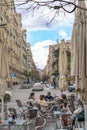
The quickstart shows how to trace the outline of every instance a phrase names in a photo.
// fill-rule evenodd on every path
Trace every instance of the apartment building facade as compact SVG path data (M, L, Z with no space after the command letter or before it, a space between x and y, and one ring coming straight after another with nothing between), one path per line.
M7 54L8 58L7 61L8 59L9 72L9 76L6 80L6 82L14 82L12 83L16 82L19 83L26 82L27 80L27 75L28 71L27 66L27 46L28 44L26 42L26 30L23 30L22 27L21 19L21 15L17 13L15 9L14 2L13 0L2 0L4 1L0 1L0 25L4 24L6 25L2 27L4 28L0 28L0 44L3 44L7 51L6 56ZM32 56L31 54L31 58L32 60ZM34 65L34 60L33 63Z
M58 48L60 48L60 43L58 43L54 45L51 45L49 46L49 55L48 55L48 60L47 60L47 63L45 67L45 69L44 69L45 75L48 75L49 76L49 82L51 82L52 83L54 78L55 78L56 80L58 80L58 73L55 73L55 72L58 72L58 64L57 63L58 63L57 61L58 61L58 57L55 57L54 53L57 50L58 51ZM69 52L71 47L70 46L72 45L70 44L71 42L70 40L67 40L66 43L65 43L67 47L66 48ZM55 63L56 63L56 64ZM54 73L55 73L55 74Z

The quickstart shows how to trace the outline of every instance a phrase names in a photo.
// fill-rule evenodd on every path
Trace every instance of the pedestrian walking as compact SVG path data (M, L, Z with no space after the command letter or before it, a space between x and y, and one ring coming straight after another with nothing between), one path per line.
M57 80L53 79L53 85L55 89L56 87L56 81Z

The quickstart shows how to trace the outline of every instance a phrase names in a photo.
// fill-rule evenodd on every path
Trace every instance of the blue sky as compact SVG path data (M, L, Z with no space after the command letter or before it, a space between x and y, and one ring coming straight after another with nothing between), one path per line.
M36 30L28 32L29 34L30 36L31 34L31 37L27 37L27 41L29 41L30 42L32 46L37 42L39 41L40 42L47 40L49 40L49 39L53 41L56 41L58 38L59 42L63 37L59 32L60 32L61 28L61 27L56 27L56 28L45 30ZM65 26L63 27L62 28L62 30L66 30L67 36L70 37L71 37L72 30L72 26L69 27Z
M32 30L27 32L27 41L31 44L31 48L33 55L34 60L37 67L38 68L43 69L45 66L47 62L49 50L49 45L53 45L58 43L56 43L57 38L60 42L62 39L69 40L71 39L72 30L73 26L73 24L69 24L71 25L67 25L59 26L54 28L48 29L50 28L46 29L36 30Z

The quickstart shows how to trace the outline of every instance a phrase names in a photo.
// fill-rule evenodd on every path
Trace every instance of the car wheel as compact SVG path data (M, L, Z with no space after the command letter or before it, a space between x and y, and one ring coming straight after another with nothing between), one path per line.
M4 101L8 102L7 101L9 102L11 99L10 95L9 94L5 94L4 99Z
M72 92L72 90L69 90L69 92Z

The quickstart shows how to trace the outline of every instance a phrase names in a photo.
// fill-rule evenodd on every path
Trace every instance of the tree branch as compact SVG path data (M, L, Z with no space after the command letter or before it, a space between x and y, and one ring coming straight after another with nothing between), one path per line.
M76 10L76 8L82 9L87 11L87 8L84 8L75 4L74 2L71 2L67 0L66 2L65 0L48 0L48 1L45 1L43 0L43 1L38 1L38 0L26 0L26 1L20 4L20 3L15 5L31 4L30 3L35 3L36 4L36 7L34 7L34 8L37 8L38 5L40 7L44 6L44 7L50 7L50 8L53 8L55 10L63 9L65 12L67 12L67 13L73 13ZM64 8L64 6L71 5L73 6L73 9L71 11L68 11L69 10ZM28 10L30 7L27 9ZM33 7L32 8L33 8Z

